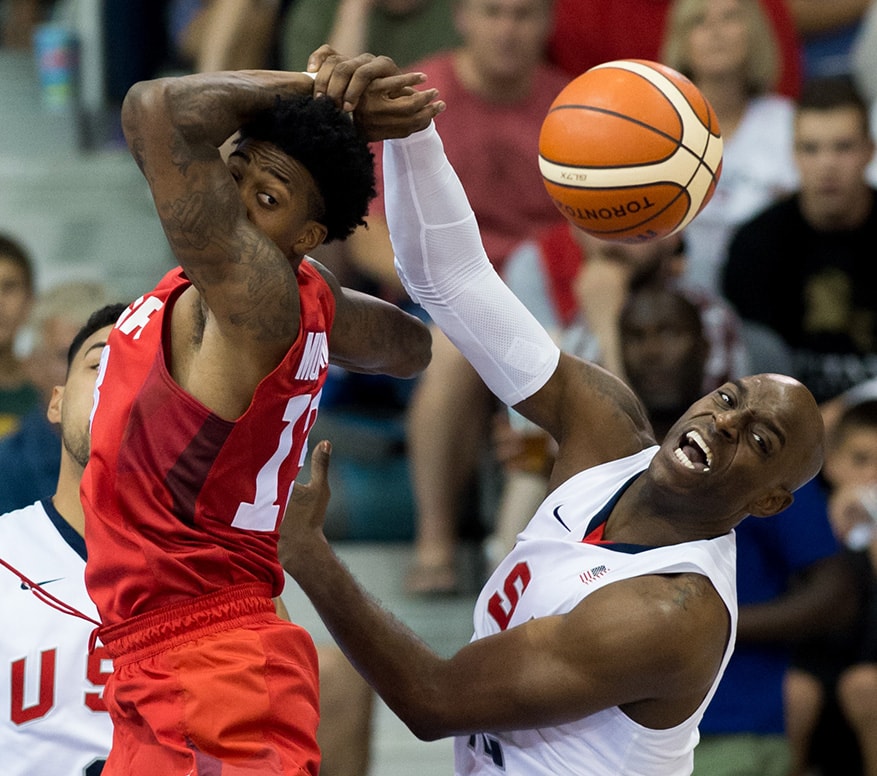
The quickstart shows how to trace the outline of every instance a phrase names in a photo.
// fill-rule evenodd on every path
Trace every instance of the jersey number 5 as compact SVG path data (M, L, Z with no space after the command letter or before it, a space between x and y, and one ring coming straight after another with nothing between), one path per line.
M499 592L494 593L488 601L488 612L498 624L501 630L506 630L521 596L531 580L531 573L528 564L522 561L515 565L504 581L502 597Z

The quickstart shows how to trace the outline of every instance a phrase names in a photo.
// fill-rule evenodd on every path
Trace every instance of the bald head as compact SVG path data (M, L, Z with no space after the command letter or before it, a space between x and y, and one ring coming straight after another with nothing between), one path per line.
M785 462L784 472L789 481L782 483L792 492L813 478L822 466L824 454L824 428L821 411L811 392L799 381L789 376L771 373L765 373L744 378L740 383L764 391L764 400L769 406L772 401L776 403L773 412L786 431L787 437L784 448Z

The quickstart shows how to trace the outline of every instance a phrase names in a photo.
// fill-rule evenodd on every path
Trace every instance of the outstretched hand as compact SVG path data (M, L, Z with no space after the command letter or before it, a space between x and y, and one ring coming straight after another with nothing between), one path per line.
M419 90L415 88L426 81L424 73L403 73L391 58L366 53L353 57L344 57L325 43L310 56L307 71L315 73L314 96L324 95L333 100L343 109L351 112L360 130L369 141L403 137L426 127L434 117L445 109L445 103L437 99L439 93L434 89Z
M331 444L324 440L315 447L311 455L311 479L306 485L296 481L280 528L279 559L285 570L294 576L297 565L307 555L309 543L326 544L323 528L326 512L330 497L330 489L328 479L328 471L331 452Z

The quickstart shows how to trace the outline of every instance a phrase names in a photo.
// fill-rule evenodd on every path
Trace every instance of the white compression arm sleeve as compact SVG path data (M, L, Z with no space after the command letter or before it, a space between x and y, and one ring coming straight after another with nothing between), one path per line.
M535 393L553 374L559 359L559 349L541 325L503 283L488 260L482 244L476 220L458 177L447 159L439 136L433 125L405 139L384 141L384 165L385 209L399 277L412 298L420 304L469 361L496 396L511 406ZM504 192L511 198L515 192Z

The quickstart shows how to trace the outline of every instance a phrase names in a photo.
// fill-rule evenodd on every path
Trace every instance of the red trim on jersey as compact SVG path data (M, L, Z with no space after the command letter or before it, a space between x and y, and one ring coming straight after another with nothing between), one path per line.
M73 606L54 596L41 587L39 584L32 581L20 571L4 560L0 557L0 564L21 580L22 585L26 586L34 595L37 599L54 609L68 615L78 617L97 626L100 626L100 622L81 612Z
M588 534L582 539L582 543L595 544L610 544L613 543L603 538L606 526L606 522L603 522L598 525Z

